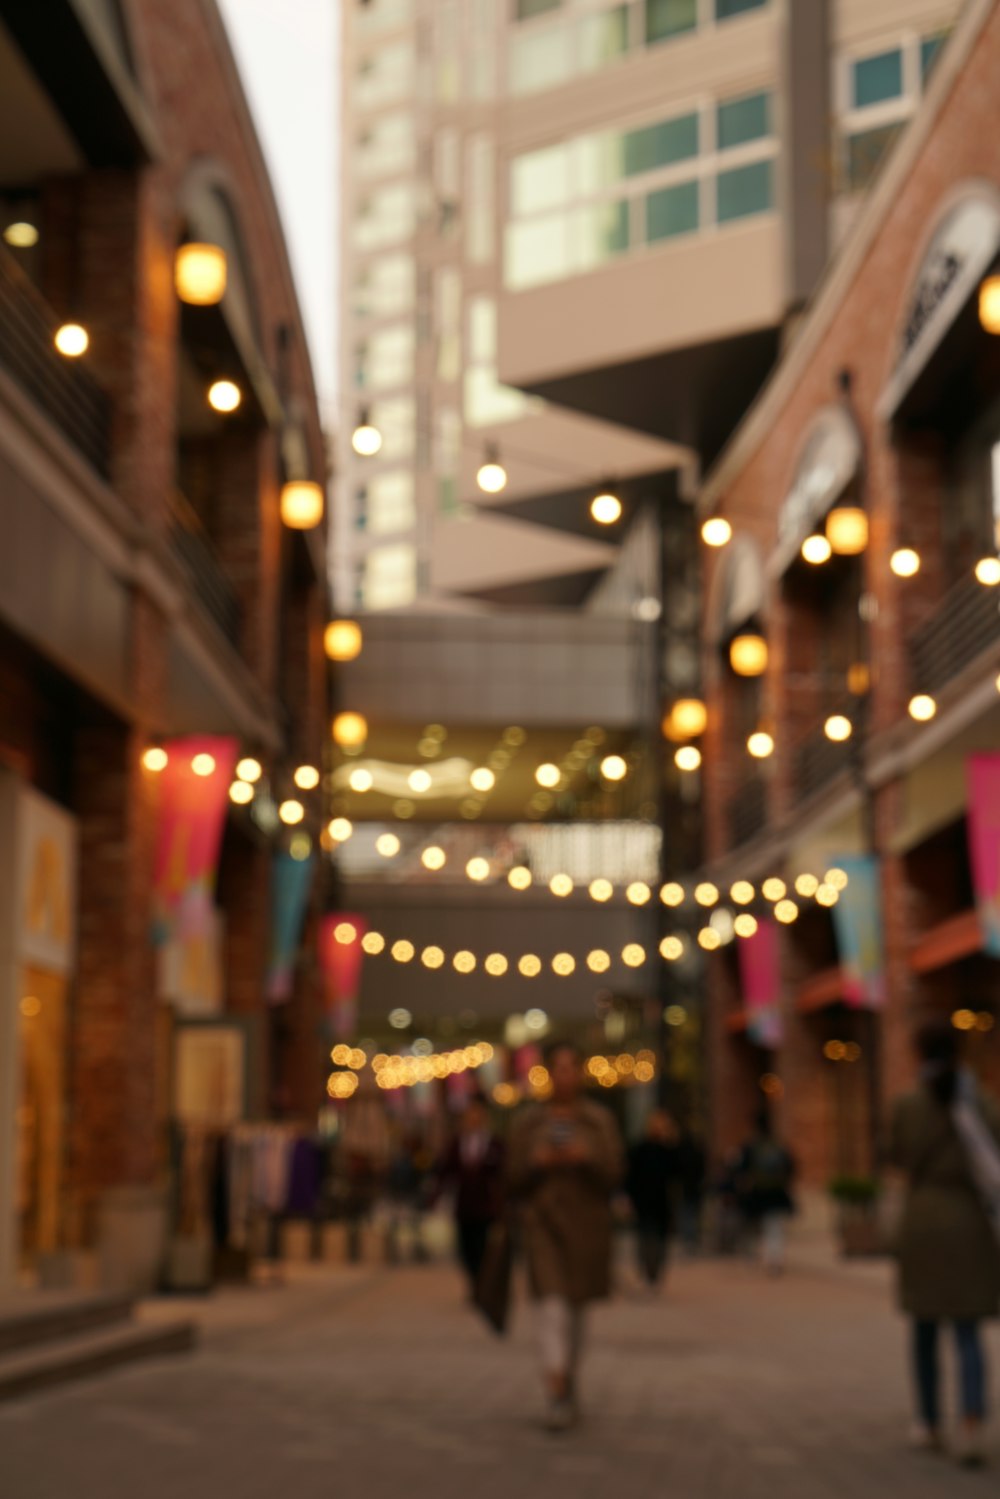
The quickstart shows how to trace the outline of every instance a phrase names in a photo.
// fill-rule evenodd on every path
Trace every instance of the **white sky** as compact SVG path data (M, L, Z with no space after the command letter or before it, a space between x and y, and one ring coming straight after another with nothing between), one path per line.
M336 181L337 177L339 0L219 0L235 51L276 192L290 252L324 416L331 429L336 423L337 385L336 335L337 265Z

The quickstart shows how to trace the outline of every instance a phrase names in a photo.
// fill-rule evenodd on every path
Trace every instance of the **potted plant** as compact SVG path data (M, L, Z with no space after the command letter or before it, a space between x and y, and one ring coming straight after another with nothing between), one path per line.
M842 1253L848 1257L873 1256L884 1252L878 1209L882 1187L875 1177L861 1175L841 1174L831 1180L828 1190L837 1207L838 1230Z

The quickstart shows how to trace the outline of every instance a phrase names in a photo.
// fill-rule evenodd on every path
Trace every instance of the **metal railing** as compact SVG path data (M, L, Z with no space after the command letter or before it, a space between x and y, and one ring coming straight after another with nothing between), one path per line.
M909 650L913 690L934 695L985 651L1000 644L1000 601L995 591L970 578L963 581L952 589L936 612L914 636Z
M238 649L241 643L242 611L239 600L198 514L182 495L175 493L172 499L172 514L170 540L175 553L185 566L195 594L229 641Z
M825 729L821 728L802 742L796 752L793 765L793 787L796 800L803 801L822 790L825 786L850 768L855 751L851 742L833 742L826 736Z
M18 385L28 395L105 479L110 473L111 404L107 395L84 368L67 360L56 351L53 340L59 321L29 279L7 252L0 250L0 364Z
M769 812L767 784L762 776L753 776L746 781L739 791L730 799L727 809L728 834L730 848L735 849L750 841L767 826Z

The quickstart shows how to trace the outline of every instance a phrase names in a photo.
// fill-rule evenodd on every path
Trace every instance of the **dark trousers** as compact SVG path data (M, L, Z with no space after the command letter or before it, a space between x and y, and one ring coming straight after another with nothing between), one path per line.
M661 1223L640 1219L637 1224L637 1253L640 1271L650 1286L655 1286L660 1282L666 1266L668 1251L668 1228Z
M956 1321L954 1325L960 1377L962 1414L967 1419L984 1420L986 1403L986 1378L985 1361L979 1324L973 1321ZM913 1352L917 1391L921 1418L929 1428L936 1429L940 1423L939 1372L939 1322L917 1320L913 1329Z
M458 1218L457 1223L459 1256L464 1269L473 1287L476 1285L484 1259L490 1228L490 1222L476 1219Z

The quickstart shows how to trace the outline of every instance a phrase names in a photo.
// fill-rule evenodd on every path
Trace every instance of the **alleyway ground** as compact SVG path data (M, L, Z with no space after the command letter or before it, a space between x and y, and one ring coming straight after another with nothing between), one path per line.
M838 1273L800 1264L781 1281L764 1281L752 1265L713 1261L678 1266L668 1295L656 1304L628 1294L596 1315L585 1392L589 1418L579 1432L555 1439L540 1431L530 1318L522 1308L509 1346L495 1341L460 1302L457 1278L449 1267L315 1272L282 1289L230 1292L205 1304L203 1345L193 1356L125 1371L0 1408L0 1496L4 1499L337 1499L469 1499L585 1499L622 1491L641 1499L821 1499L954 1498L995 1492L996 1475L961 1474L948 1462L914 1456L904 1447L908 1413L902 1362L903 1329L887 1303L885 1273Z

